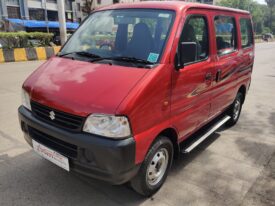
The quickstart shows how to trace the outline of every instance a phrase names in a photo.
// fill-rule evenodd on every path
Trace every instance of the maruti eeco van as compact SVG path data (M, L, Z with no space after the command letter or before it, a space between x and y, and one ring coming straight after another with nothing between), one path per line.
M26 79L22 89L22 104L19 108L19 119L26 141L42 156L68 171L73 171L114 184L121 184L129 182L138 193L147 196L154 194L164 183L173 160L181 153L188 153L223 124L234 125L238 120L250 84L254 58L254 44L252 23L250 14L246 11L200 4L169 1L165 2L147 2L128 4L117 4L98 9L91 13L66 43L58 54L44 63ZM199 131L203 131L195 139L189 140Z

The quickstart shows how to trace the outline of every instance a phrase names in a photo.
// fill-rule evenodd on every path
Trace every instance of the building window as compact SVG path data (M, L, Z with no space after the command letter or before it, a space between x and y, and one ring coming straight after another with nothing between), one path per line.
M8 6L7 8L8 14L8 18L20 18L20 8L18 7L14 7Z
M80 3L78 3L76 4L77 8L77 11L80 11Z
M73 22L73 19L72 12L65 12L66 21Z
M57 0L45 0L49 3L57 3Z
M29 9L29 12L30 20L44 20L45 18L44 10L40 9Z
M50 11L48 10L47 12L48 16L48 20L51 21L58 21L58 12L56 11Z
M72 11L72 1L68 0L70 1L65 1L65 7L66 11Z

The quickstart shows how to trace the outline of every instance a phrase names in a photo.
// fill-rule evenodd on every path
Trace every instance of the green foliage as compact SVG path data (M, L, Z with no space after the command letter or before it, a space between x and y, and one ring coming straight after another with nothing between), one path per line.
M270 22L274 22L274 18L272 16L273 10L275 10L275 0L266 0L267 4L267 5L258 4L256 0L220 0L218 4L222 6L223 6L247 10L251 13L253 21L254 30L257 34L261 34L266 32L266 27L269 27L271 30L273 24ZM275 32L275 28L273 28L273 32Z
M262 34L263 33L270 33L271 31L269 27L264 27L263 30Z
M269 27L271 31L275 32L275 28L274 23L275 25L274 20L274 13L273 15L275 8L275 0L265 0L268 6L269 10L269 19L268 17L269 23Z
M51 41L53 37L53 35L52 33L32 32L26 33L28 32L0 32L0 39L3 43L4 41L4 48L22 48L38 46L49 46Z
M198 17L200 18L194 18L190 19L189 24L192 25L193 29L194 28L195 35L196 33L197 40L201 41L202 39L202 38L204 31L205 27L205 23L203 19L204 18Z
M236 8L242 9L244 10L248 10L248 7L251 2L253 2L253 0L222 0L218 2L219 5L227 7Z
M270 7L274 7L275 5L275 0L265 0L268 6Z

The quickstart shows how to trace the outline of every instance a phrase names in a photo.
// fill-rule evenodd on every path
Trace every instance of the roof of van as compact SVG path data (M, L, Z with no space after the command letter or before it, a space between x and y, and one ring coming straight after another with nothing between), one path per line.
M108 6L102 7L96 10L116 9L129 8L152 8L163 9L180 10L193 8L197 8L215 10L226 11L238 13L249 14L249 12L244 10L236 9L225 7L211 5L207 4L199 3L195 3L179 1L141 1L143 2L127 3L121 3L115 4Z

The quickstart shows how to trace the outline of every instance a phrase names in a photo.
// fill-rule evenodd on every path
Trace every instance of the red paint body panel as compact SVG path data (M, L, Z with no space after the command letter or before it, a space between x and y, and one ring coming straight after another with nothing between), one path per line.
M27 87L32 99L38 102L60 110L66 112L82 116L87 116L92 113L97 113L114 114L117 108L123 99L131 90L135 85L148 71L147 69L129 68L106 64L97 64L63 58L53 57L40 67L23 85Z
M136 142L136 163L140 163L143 159L155 137L163 130L168 127L171 127L170 122L170 102L171 74L172 66L168 65L160 65L156 68L150 70L148 75L139 83L121 104L117 111L118 114L124 114L128 116L131 122L132 129ZM167 106L164 102L168 102Z
M185 140L188 136L210 121L232 103L239 89L243 85L248 89L250 83L254 54L254 46L243 50L239 44L237 50L229 55L221 56L217 55L214 21L214 15L229 15L235 17L237 24L237 38L239 43L241 39L240 28L238 21L240 17L250 18L249 12L201 4L187 3L176 1L168 2L146 2L130 4L117 4L94 11L114 9L148 8L173 10L177 13L161 59L160 64L151 69L145 69L105 64L100 64L84 62L55 57L50 59L31 75L22 86L29 92L32 99L46 105L75 115L86 116L92 113L97 113L125 115L129 118L136 145L136 151L135 164L141 163L155 138L164 130L172 127L178 135L178 142ZM175 71L174 61L180 36L186 17L192 14L201 14L207 18L209 31L209 56L207 60L194 64L189 65L179 71ZM215 77L218 70L221 70L221 81L216 82ZM211 73L213 78L209 81L205 81L206 73ZM251 68L243 71L240 69L251 66Z

